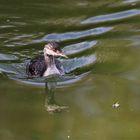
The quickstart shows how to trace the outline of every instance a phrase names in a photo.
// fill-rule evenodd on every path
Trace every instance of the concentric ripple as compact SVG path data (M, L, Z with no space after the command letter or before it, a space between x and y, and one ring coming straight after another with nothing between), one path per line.
M101 15L89 18L81 22L81 24L85 24L96 23L106 22L118 20L129 18L140 14L140 10L136 9L131 9L133 10L129 10L115 13L105 15Z
M83 52L89 49L94 47L97 43L97 41L84 41L86 42L82 42L75 44L69 45L64 48L63 49L64 52L68 55L76 54L82 52Z
M113 27L98 27L100 28L91 29L83 31L78 32L74 32L62 33L58 34L56 33L50 34L42 38L44 39L41 40L50 41L63 41L77 39L90 36L95 35L99 35L107 32L113 29L111 28Z
M27 84L42 86L45 82L44 78L40 78L28 79L26 73L25 66L26 68L26 61L35 56L35 54L43 54L42 50L45 43L51 41L55 41L59 43L63 50L69 57L69 59L60 59L65 69L67 74L60 80L58 84L59 86L72 84L72 83L80 81L83 77L87 76L89 72L101 73L102 72L111 73L116 72L120 72L125 70L125 65L129 66L128 60L133 62L132 58L125 55L125 52L129 52L133 56L131 49L128 46L129 43L133 41L134 36L132 34L133 23L128 25L127 22L124 23L125 20L130 20L136 16L140 16L140 11L138 8L134 8L130 7L129 9L123 8L117 12L115 10L109 13L105 12L102 14L95 14L91 15L92 11L91 10L89 14L87 13L80 14L76 21L80 21L74 26L73 24L69 24L65 21L61 24L66 26L64 28L59 22L60 27L57 27L57 21L59 21L58 17L48 18L42 17L34 18L32 22L28 16L24 19L24 15L17 15L18 18L15 18L16 16L7 17L6 13L2 18L3 22L0 23L1 36L0 37L0 74L6 74L8 78ZM55 24L50 25L55 18L56 18ZM139 31L136 27L135 32L133 34L137 33L137 35ZM70 15L69 19L77 19ZM127 31L128 38L125 37ZM65 15L61 18L65 19ZM43 25L42 21L46 21ZM102 23L106 23L105 27ZM117 21L119 21L119 25L118 26ZM42 9L46 11L46 8ZM79 18L79 17L83 17L83 19ZM114 26L114 21L116 23ZM40 23L38 20L40 19ZM117 34L117 36L114 35Z

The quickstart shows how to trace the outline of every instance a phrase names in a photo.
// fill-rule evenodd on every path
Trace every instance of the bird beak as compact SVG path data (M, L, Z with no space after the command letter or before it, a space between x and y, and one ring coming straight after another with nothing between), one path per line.
M68 56L61 52L58 52L57 55L58 56L66 58L68 58Z
M53 49L44 48L44 54L53 55L51 56L62 57L67 58L69 57L62 52L58 50L57 51L51 50Z

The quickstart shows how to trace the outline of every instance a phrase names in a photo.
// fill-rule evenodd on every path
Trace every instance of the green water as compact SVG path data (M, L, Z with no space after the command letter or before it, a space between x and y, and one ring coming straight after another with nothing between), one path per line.
M140 0L104 0L100 1L92 0L58 0L23 0L1 1L0 4L0 140L86 140L139 140L140 138L140 86L140 66L139 62L140 58ZM45 80L41 78L28 79L25 70L26 62L31 58L41 53L44 45L47 41L57 41L60 45L62 49L69 57L69 59L60 59L62 62L67 73L63 78L56 79L57 85L53 96L48 94L51 94L45 85ZM47 109L52 105L60 107L59 110L51 111Z

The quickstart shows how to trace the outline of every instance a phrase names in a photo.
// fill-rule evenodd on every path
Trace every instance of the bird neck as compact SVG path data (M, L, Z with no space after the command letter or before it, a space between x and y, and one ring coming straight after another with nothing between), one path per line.
M55 57L51 55L47 55L46 57L45 55L45 61L48 67L51 66L55 65Z
M60 72L56 65L55 60L56 58L53 56L45 56L45 62L47 66L47 68L43 75L44 76L52 75L56 74L60 74Z

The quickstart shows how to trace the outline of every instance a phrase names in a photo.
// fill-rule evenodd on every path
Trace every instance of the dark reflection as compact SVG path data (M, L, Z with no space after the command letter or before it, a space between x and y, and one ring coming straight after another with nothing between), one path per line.
M55 99L55 94L57 85L57 81L50 78L51 79L47 79L45 85L45 92L46 96L45 101L45 107L47 112L51 113L58 112L67 111L69 107L68 106L58 105Z

